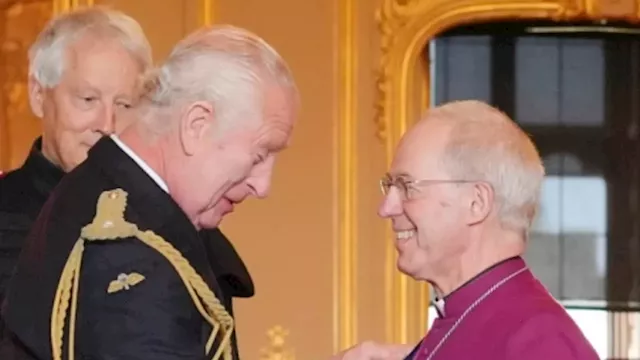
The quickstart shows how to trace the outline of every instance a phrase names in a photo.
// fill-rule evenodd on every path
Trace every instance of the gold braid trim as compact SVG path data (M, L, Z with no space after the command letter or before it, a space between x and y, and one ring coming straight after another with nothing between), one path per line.
M172 265L182 280L197 309L204 318L212 327L212 331L205 347L206 354L210 352L218 332L222 330L222 340L211 360L218 360L222 355L224 360L232 360L231 338L234 328L234 320L229 314L202 278L182 255L173 245L151 231L140 231L136 225L124 221L124 214L126 207L127 193L121 189L102 192L98 200L97 212L92 223L84 227L65 264L55 295L51 319L51 341L53 360L62 360L64 329L67 313L71 304L69 327L68 360L74 360L75 338L75 328L80 270L85 241L111 241L124 238L135 237L164 256Z

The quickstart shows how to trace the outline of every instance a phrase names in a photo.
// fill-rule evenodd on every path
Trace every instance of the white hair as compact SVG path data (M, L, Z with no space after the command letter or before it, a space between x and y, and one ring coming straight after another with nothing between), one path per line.
M538 206L540 189L544 176L544 167L535 146L527 134L505 114L485 103L470 100L449 103L434 109L428 115L452 122L450 137L442 162L445 168L455 179L475 181L484 181L492 185L500 221L504 227L519 231L528 232L535 216Z
M158 123L158 111L162 109L173 111L178 107L198 101L207 101L212 105L220 122L226 126L230 126L242 119L261 121L263 113L265 86L274 85L287 91L297 99L298 95L292 74L282 57L266 42L254 34L243 29L230 26L214 26L199 30L178 43L162 66L152 73L146 82L147 111L151 110L154 116L143 118L143 122L159 131L168 125ZM148 124L149 120L155 123Z
M97 6L77 10L63 14L51 20L41 32L29 50L29 76L33 78L42 86L48 88L54 87L59 83L65 69L65 56L67 48L80 38L89 34L98 37L112 38L120 42L123 46L136 60L140 65L143 72L147 71L152 65L152 54L151 47L140 25L132 18L121 12Z

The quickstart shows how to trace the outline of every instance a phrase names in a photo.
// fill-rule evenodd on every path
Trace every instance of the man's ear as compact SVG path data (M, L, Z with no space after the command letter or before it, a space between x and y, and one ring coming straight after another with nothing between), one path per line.
M494 207L495 195L493 187L489 183L483 182L479 182L474 184L471 190L471 198L469 204L468 219L467 221L468 225L475 225L485 220L489 215Z
M45 89L33 76L29 76L28 83L28 92L30 104L33 114L39 118L43 117L44 110L43 109L44 105Z
M179 135L181 144L184 151L189 157L199 151L202 146L211 139L209 132L214 122L214 112L211 104L204 101L199 101L189 105L182 114L180 121Z

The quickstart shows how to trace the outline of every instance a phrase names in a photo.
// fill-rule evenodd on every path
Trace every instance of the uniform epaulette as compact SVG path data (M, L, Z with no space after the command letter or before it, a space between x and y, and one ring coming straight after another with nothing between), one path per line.
M101 193L99 197L95 216L92 223L84 227L68 258L62 273L55 296L51 318L51 341L53 360L62 360L63 342L65 320L68 312L70 316L68 342L69 360L73 360L75 347L74 339L79 279L83 250L86 241L114 241L127 238L136 238L163 255L172 265L184 283L198 311L213 328L204 350L206 354L210 353L217 335L221 332L221 340L212 358L218 360L222 355L224 360L232 360L231 338L234 328L234 320L202 278L175 247L152 231L140 231L136 225L126 221L124 216L127 203L127 193L120 188ZM144 276L135 272L130 274L119 274L117 279L109 284L108 293L129 289L144 280Z

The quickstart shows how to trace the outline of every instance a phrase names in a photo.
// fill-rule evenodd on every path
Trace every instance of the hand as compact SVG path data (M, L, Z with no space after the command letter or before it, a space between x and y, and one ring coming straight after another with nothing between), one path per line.
M402 360L409 354L413 347L408 345L401 345L381 344L371 341L366 341L342 352L332 357L331 360Z

